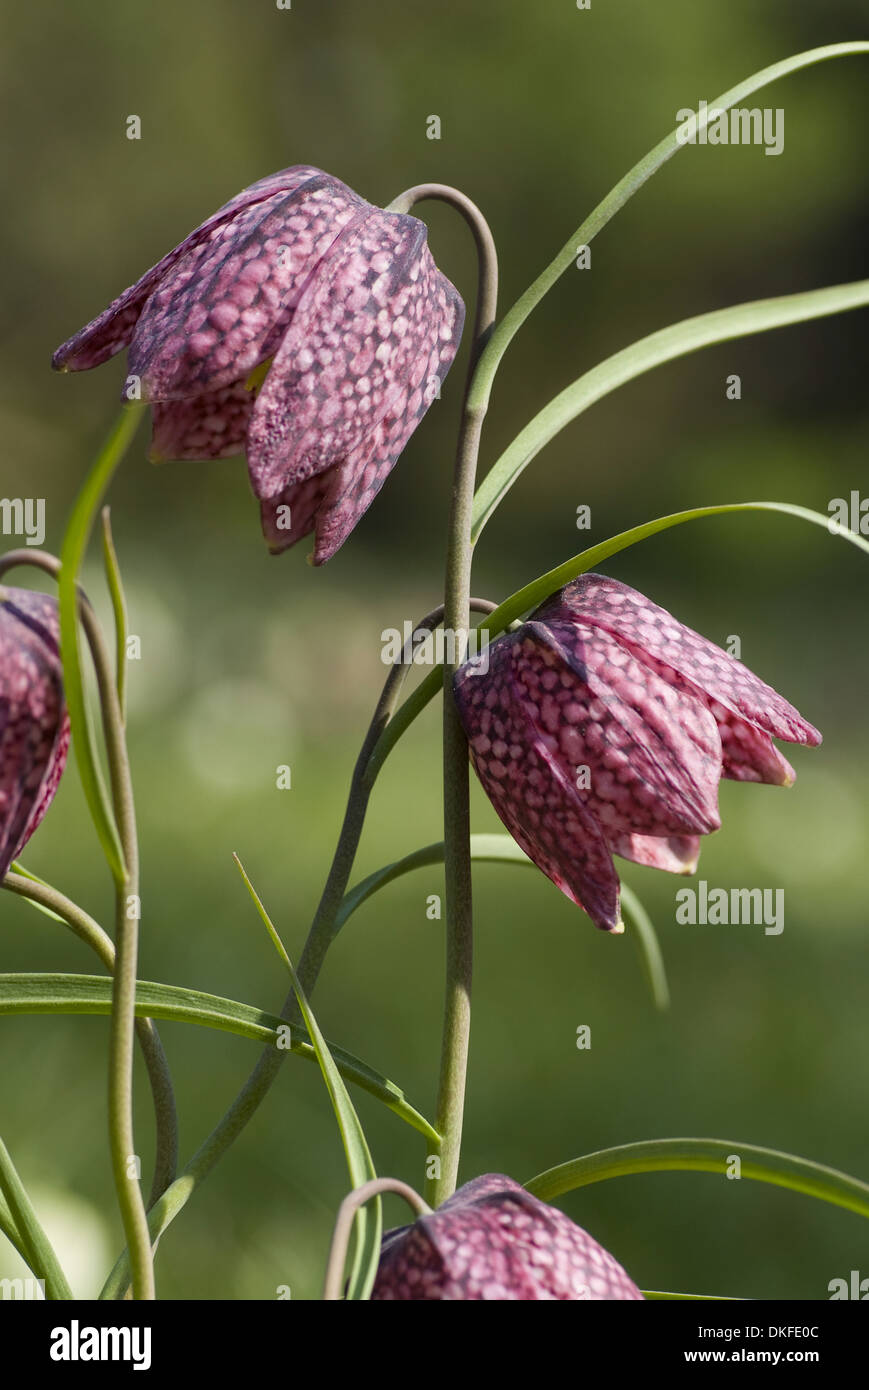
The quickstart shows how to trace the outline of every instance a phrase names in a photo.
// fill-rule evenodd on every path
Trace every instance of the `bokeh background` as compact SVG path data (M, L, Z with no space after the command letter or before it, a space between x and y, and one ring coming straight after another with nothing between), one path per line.
M500 249L506 309L624 171L674 124L675 114L793 51L865 34L865 6L836 0L818 8L765 0L593 3L468 0L297 0L284 12L270 0L83 0L74 7L6 6L0 65L3 183L0 495L46 497L49 547L58 548L72 498L114 415L125 366L59 379L48 371L50 351L234 192L274 169L311 161L381 203L424 179L457 184L486 210ZM723 784L723 830L705 844L700 873L710 885L784 888L786 928L677 926L673 898L683 881L625 865L660 930L674 998L668 1015L653 1011L630 938L605 938L539 874L485 866L476 870L477 975L463 1176L500 1169L521 1179L581 1152L655 1136L701 1134L780 1147L867 1177L866 697L869 566L858 550L791 519L756 515L702 521L644 543L605 566L717 641L739 634L743 658L824 729L823 748L794 755L800 780L792 791ZM265 554L242 460L149 466L142 432L112 490L114 526L143 660L131 667L131 729L145 877L141 974L278 1009L287 982L230 863L237 849L297 955L338 835L349 771L382 680L380 632L437 604L464 355L359 531L324 570L310 570L302 546L277 560ZM592 271L567 273L514 342L497 380L482 451L482 470L546 400L594 362L660 326L725 304L858 278L866 273L866 60L850 59L797 74L759 98L785 111L785 152L773 159L755 147L688 148L666 166L594 243ZM663 512L717 501L780 498L826 511L831 499L866 487L866 315L857 313L710 350L652 373L596 406L540 455L490 523L476 556L474 591L497 599L591 542ZM290 1058L262 1112L164 1238L157 1261L160 1293L180 1299L317 1295L334 1211L348 1183L333 1118L317 1070ZM825 1298L830 1279L869 1269L865 1233L855 1216L764 1185L688 1174L624 1178L570 1195L563 1207L617 1254L641 1286L748 1297ZM121 1247L105 1141L106 1019L3 1018L2 1134L65 1250L76 1247L78 1291L93 1293L100 1259ZM398 882L362 909L335 948L315 997L323 1030L395 1078L422 1109L433 1109L442 995L442 926L424 911L442 876L432 869ZM440 836L439 717L432 706L388 763L373 799L356 876ZM256 1044L190 1026L160 1025L176 1078L185 1158L215 1123L256 1059ZM111 911L110 886L72 768L25 861L104 919ZM95 971L82 945L25 904L2 895L2 969ZM363 1094L358 1100L379 1171L421 1182L424 1143ZM447 208L425 206L437 261L472 301L475 265L466 229ZM138 1135L147 1175L152 1154L146 1089L138 1073ZM474 828L501 828L475 785ZM275 790L277 764L292 764L292 791ZM725 399L725 376L742 375L742 401ZM578 504L592 507L592 532L576 532ZM578 1024L592 1026L592 1050L575 1049ZM142 139L126 139L127 115L141 116ZM92 562L87 584L102 603L102 575ZM428 115L441 116L442 139L426 139Z

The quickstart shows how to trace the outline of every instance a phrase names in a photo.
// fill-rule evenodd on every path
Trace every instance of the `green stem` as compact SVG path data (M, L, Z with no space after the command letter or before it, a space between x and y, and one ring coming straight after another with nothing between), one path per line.
M100 686L107 755L111 774L115 817L107 806L87 717L78 638L78 601L77 578L102 498L134 435L142 414L139 409L127 407L101 450L77 498L64 539L58 584L64 678L76 755L85 794L115 880L116 916L116 953L109 1049L108 1104L110 1153L118 1203L131 1257L133 1298L150 1300L155 1297L152 1249L144 1201L139 1180L133 1121L132 1074L135 1028L135 990L137 969L139 906L138 853L132 793L124 732L114 681L109 678L109 689Z
M19 1240L15 1242L25 1257L27 1263L38 1278L44 1279L47 1296L53 1300L71 1300L73 1295L52 1246L39 1222L30 1200L5 1146L0 1139L0 1189L5 1197Z
M336 935L335 921L345 895L378 768L372 768L371 756L390 720L408 672L409 647L390 670L354 768L346 811L327 881L304 946L297 974L307 996L313 992L329 946ZM183 1172L152 1207L149 1218L151 1237L155 1241L171 1222L253 1117L267 1094L285 1058L285 1051L270 1045L264 1049L248 1079L224 1115L187 1164ZM127 1250L119 1258L100 1294L103 1299L123 1298L131 1275ZM280 1017L291 1023L300 1019L293 990L286 997ZM434 627L443 615L440 607L416 624L415 630ZM474 599L471 603L482 612L494 611L490 601Z
M149 1080L155 1112L157 1139L155 1165L148 1205L152 1206L174 1179L177 1162L177 1120L174 1093L167 1061L156 1025L151 1019L138 1017L135 1028ZM62 920L99 958L110 975L115 971L115 948L111 939L101 926L73 901L49 885L10 871L2 881L3 888L46 908Z
M470 614L470 583L473 549L471 541L472 511L480 438L488 400L474 388L475 374L495 319L497 295L497 258L492 234L480 210L460 192L442 185L425 183L405 192L391 206L405 213L424 198L445 201L461 213L473 233L477 249L479 278L473 343L466 384L455 466L445 574L444 627L454 640L446 645L448 659L443 666L443 727L446 986L436 1127L442 1138L433 1177L427 1179L426 1200L434 1207L455 1191L460 1154L470 1030L470 1007L473 965L473 929L470 842L469 769L467 744L452 695L452 678L466 655Z
M132 783L121 704L102 630L85 592L76 585L78 618L87 638L96 678L109 766L116 825L125 862L131 865L137 883L138 879L138 846ZM178 1124L174 1091L168 1064L156 1027L150 1020L134 1021L147 1066L155 1112L155 1166L148 1203L149 1208L175 1179L178 1157ZM9 875L2 885L49 906L98 954L111 975L115 973L115 948L101 928L70 900L55 894L62 906L56 906L43 895L55 893L48 885L40 885L43 897L9 881ZM52 576L61 585L62 563L47 551L22 549L0 556L0 575L19 565L31 565ZM138 894L138 887L125 887L125 894ZM121 892L119 876L115 874L116 894ZM124 654L119 648L118 657L119 669Z

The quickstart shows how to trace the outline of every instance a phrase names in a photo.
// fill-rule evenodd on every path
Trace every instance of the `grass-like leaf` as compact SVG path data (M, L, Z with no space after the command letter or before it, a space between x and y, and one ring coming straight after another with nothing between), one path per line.
M630 934L636 942L641 961L655 1007L661 1011L667 1010L670 1002L669 988L661 948L654 926L639 897L629 886L622 882L620 890L621 906L626 911L631 930Z
M37 1217L33 1206L2 1139L0 1139L0 1191L6 1201L2 1224L10 1229L18 1238L10 1237L30 1268L38 1278L44 1279L47 1297L56 1300L71 1300L73 1295L54 1250Z
M377 1176L362 1126L325 1039L321 1032L288 954L263 904L238 858L235 854L234 859L257 910L290 976L294 992L331 1100L340 1132L353 1189L375 1180ZM371 1204L360 1207L355 1216L355 1246L347 1293L348 1302L369 1299L379 1262L382 1232L382 1205L379 1195Z
M214 1028L265 1044L276 1045L279 1036L278 1029L287 1027L285 1019L237 1001L186 988L138 980L136 992L136 1014L140 1017L189 1023ZM17 973L0 975L0 1014L79 1014L102 1015L110 1013L112 982L108 977L77 974ZM433 1143L440 1137L432 1125L409 1103L400 1087L347 1051L330 1042L329 1046L341 1075L370 1094ZM317 1061L314 1045L301 1037L298 1028L291 1030L290 1051L310 1062Z
M471 537L475 543L491 514L530 462L559 431L597 401L629 381L669 361L717 343L869 305L869 279L797 294L745 303L686 319L641 339L590 369L555 397L520 431L486 476L475 494Z
M635 1143L595 1152L550 1169L536 1176L524 1185L539 1199L547 1201L586 1185L616 1177L651 1172L694 1171L711 1173L725 1179L732 1157L739 1156L741 1176L783 1187L869 1217L869 1184L837 1170L787 1153L735 1141L698 1138L673 1138Z
M622 896L631 924L655 1007L666 1010L669 1003L669 991L660 948L653 924L636 894L622 883ZM335 935L359 907L383 887L413 870L444 862L444 846L442 841L426 846L376 871L363 880L346 895L336 916ZM507 863L536 869L535 865L509 834L473 834L470 838L472 862Z
M553 260L496 325L477 366L468 405L477 409L486 407L498 366L512 339L534 309L575 260L577 246L590 244L594 237L648 180L674 155L687 146L678 139L678 130L689 133L687 126L675 128L656 145L620 180L573 234ZM765 87L795 72L832 59L869 54L869 41L854 41L820 47L791 56L755 73L709 103L703 114L695 118L693 129L696 136L722 111L726 111Z
M61 570L58 580L58 595L64 688L69 713L74 750L84 793L102 847L117 883L123 883L125 874L124 855L97 754L85 694L80 648L77 581L97 512L113 475L133 437L141 417L141 410L129 406L123 412L97 458L75 502L64 538L61 554Z
M112 605L115 630L116 660L116 681L119 707L122 721L126 723L127 644L128 617L125 594L112 532L110 508L105 506L101 512L104 567Z
M869 554L869 542L858 534L832 522L830 517L796 504L758 501L699 507L657 518L627 530L583 551L526 585L503 601L480 625L494 638L563 585L624 549L655 534L692 520L725 514L752 511L767 511L783 513L822 526L831 534L845 539ZM437 664L407 698L386 726L372 753L367 770L368 781L373 783L387 757L412 722L443 688L443 667Z

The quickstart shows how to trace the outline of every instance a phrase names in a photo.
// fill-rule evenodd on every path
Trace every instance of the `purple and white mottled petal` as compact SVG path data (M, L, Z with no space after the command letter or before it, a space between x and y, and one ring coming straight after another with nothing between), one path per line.
M304 289L342 231L370 211L370 205L337 180L322 174L290 193L280 192L235 213L233 219L214 228L207 239L168 269L143 308L130 349L129 374L140 377L142 401L176 399L224 387L245 376L277 350Z
M258 181L227 202L110 304L103 312L57 349L52 358L52 365L56 370L77 371L96 367L130 344L144 304L166 274L183 257L207 240L212 232L230 219L240 210L279 192L291 192L312 178L321 177L323 172L308 165L292 167Z
M0 879L42 820L55 791L65 762L70 737L62 690L57 607L52 598L29 591L0 587Z
M389 412L341 466L341 483L317 518L314 565L325 563L340 548L374 500L436 395L437 384L442 380L450 366L460 338L463 308L451 285L438 273L430 302L430 332L422 354L401 386Z
M290 484L327 470L353 453L382 419L397 413L411 372L422 356L433 329L448 331L451 338L442 341L444 373L456 350L455 322L445 326L432 323L432 299L444 286L427 249L425 225L411 217L374 210L365 221L340 240L303 295L257 399L249 433L248 461L254 493L262 499L274 497Z
M698 836L682 836L660 837L632 834L616 834L608 836L612 852L629 861L644 866L682 875L691 874L696 868L700 853L700 840Z
M336 486L340 485L341 468L337 468L292 485L273 500L261 501L260 506L263 535L272 554L277 555L295 544L313 531L322 509L335 494Z
M723 763L722 776L727 779L790 787L796 779L796 772L788 761L773 744L768 734L734 714L716 701L710 699L709 707L718 724L722 743Z
M516 691L513 664L513 637L500 640L489 648L489 670L485 675L475 674L473 664L463 666L455 677L454 690L458 711L467 736L474 768L498 815L524 851L566 896L583 908L601 930L621 931L618 879L605 835L552 750L546 745Z
M596 574L585 574L538 608L533 617L545 621L579 619L607 630L642 656L652 657L672 668L707 696L769 734L787 741L814 746L821 742L821 734L799 714L797 710L738 661L699 634L678 622L671 614L625 584Z
M254 402L254 393L240 381L218 391L186 399L154 403L152 440L148 458L153 462L162 462L169 459L190 460L209 460L234 456L244 451L248 426Z
M510 1179L499 1175L488 1175L465 1185L431 1214L419 1218L413 1225L384 1237L380 1263L371 1296L373 1300L432 1301L594 1301L643 1299L640 1291L614 1257L558 1209L544 1204Z
M516 693L570 780L576 782L580 769L587 768L589 787L580 786L583 800L606 834L622 832L661 836L707 833L719 828L718 795L722 748L715 720L702 701L665 683L608 632L580 623L530 621L523 625L515 651Z

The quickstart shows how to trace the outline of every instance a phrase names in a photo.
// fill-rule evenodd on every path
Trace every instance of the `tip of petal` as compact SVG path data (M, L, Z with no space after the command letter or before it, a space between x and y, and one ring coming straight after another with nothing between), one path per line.
M610 934L617 935L622 935L625 931L625 925L620 916L618 920L614 925L605 928Z

